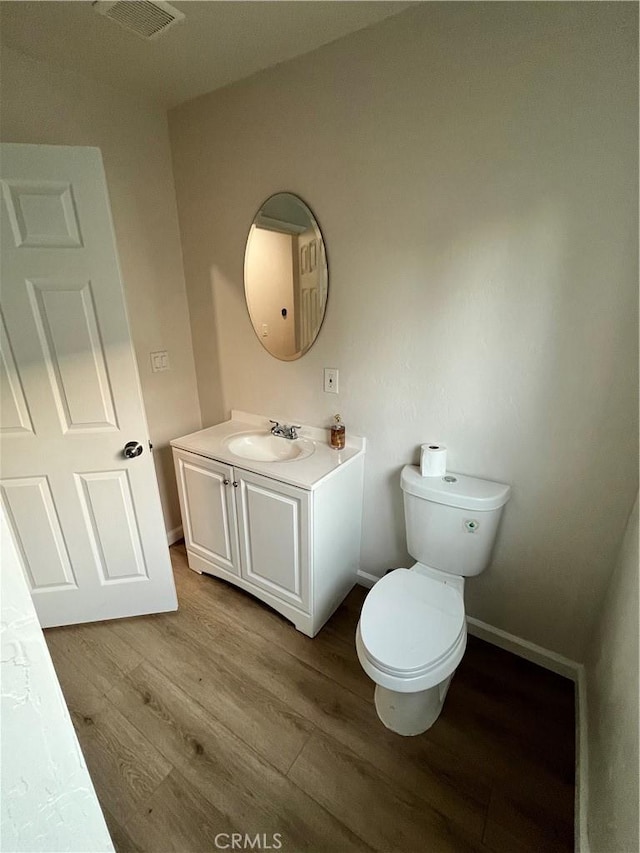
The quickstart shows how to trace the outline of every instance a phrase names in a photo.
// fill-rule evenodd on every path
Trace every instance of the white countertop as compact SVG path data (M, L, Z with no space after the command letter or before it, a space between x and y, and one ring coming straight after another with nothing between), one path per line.
M271 424L268 418L234 410L230 420L171 441L171 446L203 456L295 486L311 491L335 473L344 465L364 454L366 442L364 438L350 435L347 430L345 449L338 451L329 447L329 430L303 426L297 431L300 437L313 442L315 446L314 453L304 458L285 461L269 462L250 460L232 453L225 443L233 434L261 430L270 431Z

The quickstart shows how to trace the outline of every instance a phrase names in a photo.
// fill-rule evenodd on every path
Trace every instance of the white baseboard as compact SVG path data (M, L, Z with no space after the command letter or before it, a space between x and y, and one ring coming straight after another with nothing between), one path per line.
M576 853L589 853L589 846L587 828L588 801L588 733L587 696L587 677L584 665L578 665L576 685L576 702L575 706L576 720L576 745L575 806L575 847Z
M584 666L568 658L471 617L467 616L467 621L469 633L573 681L575 686L575 804L574 833L576 853L589 853L587 832L588 783L587 699L586 690L586 675Z
M495 645L558 674L577 682L580 665L576 662L559 654L490 625L470 616L466 616L468 628L470 634Z
M583 670L582 665L572 660L538 645L483 622L468 615L466 619L470 634L565 677L579 684L580 674ZM360 585L370 588L381 578L358 569L357 576Z
M575 802L574 834L576 853L589 853L587 830L588 786L587 698L585 669L583 665L556 653L471 617L467 616L467 621L469 633L573 681L575 686Z
M587 811L589 803L589 792L587 722L587 680L584 665L521 638L467 615L467 624L469 633L476 637L515 655L571 679L575 683L576 744L575 845L576 853L589 853L589 840L587 834ZM370 588L381 578L358 569L358 584Z
M169 546L180 540L183 536L183 529L182 525L180 525L168 531L167 532L167 540Z
M589 853L587 829L588 789L587 693L585 666L552 651L483 622L473 617L467 616L468 631L472 635L572 680L575 686L576 763L575 784L575 853ZM372 587L380 578L369 573L359 570L357 574L359 584L368 588Z
M380 578L379 577L363 571L358 569L357 574L358 584L367 588L372 588L375 584Z

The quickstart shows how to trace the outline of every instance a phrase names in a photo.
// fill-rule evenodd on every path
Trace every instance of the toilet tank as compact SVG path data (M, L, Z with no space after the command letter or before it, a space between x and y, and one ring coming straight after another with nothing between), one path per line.
M417 466L406 466L402 469L401 486L403 491L407 542L409 552L418 562L453 575L473 576L483 572L489 561L503 507L509 498L511 486L449 472L444 477L423 477Z

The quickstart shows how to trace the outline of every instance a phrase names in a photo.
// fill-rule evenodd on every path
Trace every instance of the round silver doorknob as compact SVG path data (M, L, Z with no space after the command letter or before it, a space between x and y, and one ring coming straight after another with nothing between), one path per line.
M123 451L125 457L131 459L135 458L142 454L143 448L141 444L135 441L130 441L125 444Z

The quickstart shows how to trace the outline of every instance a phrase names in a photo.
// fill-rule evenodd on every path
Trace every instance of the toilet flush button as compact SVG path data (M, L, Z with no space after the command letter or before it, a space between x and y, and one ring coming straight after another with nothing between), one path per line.
M471 533L476 533L479 528L479 523L474 520L468 520L464 522L464 524L466 530Z

